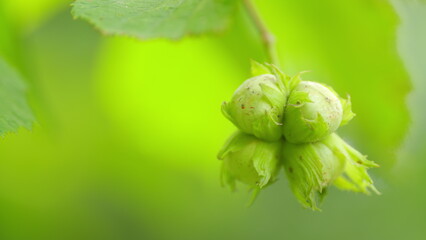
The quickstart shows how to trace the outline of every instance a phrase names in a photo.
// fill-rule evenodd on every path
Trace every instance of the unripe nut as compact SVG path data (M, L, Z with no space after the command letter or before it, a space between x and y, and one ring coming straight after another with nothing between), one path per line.
M269 142L261 140L253 136L238 131L229 138L218 154L218 159L223 160L222 171L222 181L232 188L235 188L235 182L239 181L253 188L262 188L273 181L279 169L279 162L281 151L281 142Z
M282 136L282 123L283 113L286 101L286 92L282 83L277 77L271 74L263 74L247 80L236 90L230 102L224 102L222 106L222 112L235 126L245 133L253 135L265 141L278 141Z
M319 83L308 81L301 81L293 90L290 94L284 115L283 124L283 133L286 140L292 143L307 143L320 141L330 134L337 130L341 124L343 115L343 108L340 98L330 89Z
M336 133L332 133L324 139L315 143L295 144L285 141L283 143L282 162L292 190L299 201L303 206L316 210L319 210L317 206L317 201L324 197L326 190L330 185L334 185L342 190L346 190L368 194L372 191L379 194L366 170L372 167L378 167L378 165L371 161L340 138Z

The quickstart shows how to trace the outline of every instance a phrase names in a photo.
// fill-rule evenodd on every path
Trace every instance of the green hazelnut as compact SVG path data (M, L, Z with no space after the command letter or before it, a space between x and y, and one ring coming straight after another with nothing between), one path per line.
M378 193L370 177L366 170L371 167L378 167L375 163L370 161L340 138L337 134L333 133L321 141L314 143L294 144L284 140L282 153L283 165L292 190L299 201L304 207L319 210L317 206L318 198L322 199L328 187L333 184L340 189L347 190L369 194L371 190Z
M350 101L342 99L330 88L319 83L308 81L301 81L292 91L289 96L283 119L283 135L288 142L295 143L305 143L316 142L321 140L338 129L338 127L349 121L354 115L350 108Z
M265 141L276 141L281 138L283 113L285 107L287 96L286 86L288 78L276 69L269 70L265 67L259 70L259 66L264 66L259 64L254 72L255 74L264 73L244 81L235 92L230 102L224 102L222 106L222 112L235 126L245 133L253 135ZM268 71L271 73L266 73Z
M231 136L219 152L218 159L223 160L222 171L222 181L227 184L233 189L235 188L235 182L239 181L247 185L252 188L261 188L267 185L273 181L279 169L279 162L281 151L281 142L271 142L263 141L253 136L238 131Z

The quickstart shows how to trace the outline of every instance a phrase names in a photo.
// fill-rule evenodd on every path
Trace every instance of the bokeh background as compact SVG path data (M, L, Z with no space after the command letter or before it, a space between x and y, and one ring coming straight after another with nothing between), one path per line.
M356 118L338 133L382 167L370 171L382 196L369 196L332 190L322 206L323 212L313 212L302 208L291 193L283 172L279 181L263 191L253 206L245 208L250 195L242 185L234 194L220 186L219 177L220 162L216 158L217 151L234 128L220 113L220 102L228 99L239 84L249 76L249 58L261 61L265 59L259 39L245 13L238 8L228 31L220 34L185 38L180 41L155 40L143 41L120 36L104 37L83 20L72 19L69 0L0 0L0 54L23 75L29 86L29 100L39 121L31 132L24 129L0 139L0 240L135 239L215 239L422 239L426 234L426 126L426 64L426 2L413 0L349 0L345 1L287 0L256 1L259 11L278 40L278 48L284 71L289 74L310 70L303 78L331 84L342 95L350 93Z

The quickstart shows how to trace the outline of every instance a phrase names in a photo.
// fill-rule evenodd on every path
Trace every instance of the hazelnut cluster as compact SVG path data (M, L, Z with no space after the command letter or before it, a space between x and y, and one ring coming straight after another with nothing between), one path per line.
M284 168L293 193L304 207L318 210L318 201L323 199L328 187L333 185L340 189L364 193L368 194L372 191L378 193L366 169L378 166L369 160L339 137L335 132L339 127L348 123L355 115L351 110L351 104L350 99L343 99L330 87L320 83L301 80L300 74L292 77L286 75L273 65L253 62L252 67L253 77L243 82L233 95L231 101L222 103L222 113L239 129L228 140L218 154L218 158L223 161L222 166L222 181L234 189L237 181L241 182L254 189L256 194L263 188L274 182L281 167Z

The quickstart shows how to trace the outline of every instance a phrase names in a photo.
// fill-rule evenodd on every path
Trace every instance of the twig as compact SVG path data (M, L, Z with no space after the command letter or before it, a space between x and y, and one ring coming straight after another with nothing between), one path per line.
M277 66L278 67L280 67L279 60L277 52L275 43L275 39L272 33L270 32L260 16L251 0L243 0L243 3L249 16L253 22L261 38L263 45L265 49L265 52L269 62Z

